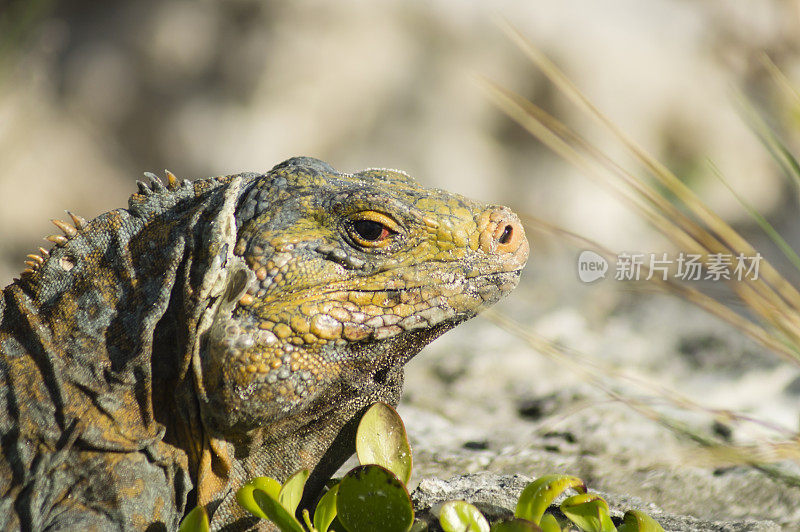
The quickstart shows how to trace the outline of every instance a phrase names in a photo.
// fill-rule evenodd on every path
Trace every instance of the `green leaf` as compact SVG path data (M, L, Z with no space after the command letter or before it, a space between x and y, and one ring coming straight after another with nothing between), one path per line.
M475 506L464 501L449 501L442 506L439 517L440 524L445 532L489 532L490 528L488 521Z
M491 528L491 532L542 532L541 528L532 522L528 520L517 518L512 518L495 523Z
M377 465L362 465L353 469L344 476L339 485L337 500L337 518L349 532L371 532L378 530L385 532L407 532L412 525L414 518L413 508L405 485L389 470Z
M664 532L664 528L651 517L642 511L632 510L625 513L623 517L623 523L617 528L618 532Z
M336 508L339 485L337 484L329 489L322 497L317 504L314 514L313 525L318 532L327 532L330 526L337 514Z
M339 519L338 514L337 515L329 527L330 530L337 532L347 531L346 527L343 525Z
M305 469L297 472L288 478L281 488L277 499L281 504L290 514L294 515L301 500L305 484L310 474L309 470Z
M278 526L281 532L305 532L301 524L277 499L260 489L253 490L253 497L258 506L268 519Z
M268 518L259 507L253 497L253 490L260 489L277 500L281 487L280 483L276 480L269 477L255 477L241 487L236 493L235 498L239 505L257 517L264 519Z
M378 402L372 405L366 412L360 421L357 431L356 440L356 450L359 461L362 465L371 464L377 464L393 472L406 485L411 477L412 463L411 449L402 420L395 410L387 404Z
M561 532L562 529L555 517L549 513L545 513L541 519L539 525L543 532Z
M181 521L178 532L209 532L210 526L208 516L204 506L197 506L187 514L185 518Z
M545 511L556 498L567 489L571 488L581 493L586 493L586 486L582 480L573 476L552 474L543 476L535 480L524 489L518 501L514 516L528 520L538 524Z
M428 524L423 521L416 521L412 526L409 531L410 532L428 532Z
M610 518L608 505L604 499L596 494L584 493L567 498L561 504L560 509L573 523L586 532L616 532L616 528Z

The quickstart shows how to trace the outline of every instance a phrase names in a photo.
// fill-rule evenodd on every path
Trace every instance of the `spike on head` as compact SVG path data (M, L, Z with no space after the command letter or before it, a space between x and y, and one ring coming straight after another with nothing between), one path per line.
M69 211L65 211L70 217L74 225L79 231L84 229L87 223L86 219Z
M153 174L150 175L151 182L150 184L151 188L154 192L161 193L167 191L167 189L159 177Z
M68 241L68 240L65 236L61 235L51 235L46 237L46 241L47 240L59 246L64 246Z
M169 190L175 190L179 188L179 181L177 177L173 173L168 170L164 170L167 178L167 185Z
M137 185L139 190L139 193L143 195L152 195L152 191L147 184L141 181L137 181Z
M28 254L27 257L30 260L35 262L39 265L41 265L44 261L44 259L40 256L36 254Z
M63 232L69 238L76 236L78 232L76 228L69 224L57 219L54 219L50 221Z

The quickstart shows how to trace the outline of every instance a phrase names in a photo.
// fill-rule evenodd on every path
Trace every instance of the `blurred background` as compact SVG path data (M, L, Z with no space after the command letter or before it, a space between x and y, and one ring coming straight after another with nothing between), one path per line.
M796 249L800 246L796 190L737 113L737 94L748 96L792 147L798 147L798 116L781 111L777 90L764 69L764 53L795 83L800 82L800 3L793 0L542 0L538 1L374 0L304 1L228 0L224 2L177 0L106 1L0 0L0 281L5 285L22 270L25 255L37 249L67 208L87 218L125 205L143 171L169 171L188 179L248 171L265 171L285 158L301 154L321 158L344 172L382 166L406 170L424 183L535 215L596 239L617 250L645 252L672 251L665 241L594 183L545 148L494 106L479 81L486 77L531 99L615 154L613 144L559 96L504 33L499 22L507 20L545 51L618 126L689 183L715 210L746 234L755 234L748 215L708 168L711 160L741 195L771 220ZM555 238L531 234L534 253L521 287L502 308L541 332L610 361L661 376L720 407L742 409L797 430L800 375L730 328L674 301L642 302L608 281L590 286L577 281L574 249L563 249ZM520 472L519 452L532 444L491 428L492 423L530 422L529 442L542 435L541 422L562 402L580 410L597 397L510 335L480 321L444 338L410 368L407 416L415 417L414 408L433 410L448 423L484 423L485 434L448 428L446 432L484 443L490 470ZM726 476L719 485L702 484L696 475L672 487L664 486L676 477L664 464L672 436L627 413L617 415L631 439L624 449L606 447L620 433L604 429L603 414L592 411L572 420L571 430L595 430L577 439L591 449L567 447L568 465L606 489L626 491L672 509L709 517L764 517L787 523L800 518L798 499L743 472L738 484ZM431 458L434 473L450 473L444 451ZM610 465L593 464L585 455L614 455ZM512 448L491 438L508 435ZM431 450L439 443L415 436ZM781 262L769 246L762 253ZM547 463L539 453L532 462Z

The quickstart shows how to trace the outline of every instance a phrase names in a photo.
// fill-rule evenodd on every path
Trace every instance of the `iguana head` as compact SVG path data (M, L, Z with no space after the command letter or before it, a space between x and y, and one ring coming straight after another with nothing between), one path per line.
M238 486L251 477L265 475L282 480L301 468L313 469L305 494L312 498L327 479L352 452L355 426L360 412L376 400L396 404L402 391L403 365L429 342L513 290L528 256L528 244L518 218L506 207L483 205L454 194L422 187L406 174L392 170L369 170L347 175L316 159L294 158L280 164L264 175L241 175L231 184L242 188L234 216L212 223L211 234L231 236L232 254L224 245L204 244L214 248L209 256L228 256L219 266L225 286L210 308L214 319L202 337L200 355L194 366L205 436L197 473L198 502L214 507L213 527L244 518L233 497Z
M225 415L221 423L243 430L279 420L311 407L323 396L329 409L330 389L356 388L365 395L401 377L392 376L428 342L497 301L515 287L528 256L528 243L518 217L505 207L484 205L451 193L422 187L406 174L392 170L373 169L351 174L341 174L325 163L311 158L292 158L246 186L235 213L238 230L234 254L242 259L248 275L240 274L231 292L237 299L218 312L203 363L206 386Z

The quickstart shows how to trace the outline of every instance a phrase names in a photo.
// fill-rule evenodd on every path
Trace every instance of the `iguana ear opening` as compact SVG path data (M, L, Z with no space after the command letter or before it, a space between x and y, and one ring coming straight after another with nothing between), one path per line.
M203 368L202 353L208 351L208 344L214 342L224 334L224 329L237 303L244 294L254 275L239 258L235 257L228 261L228 267L224 272L225 277L222 283L222 296L215 299L202 316L195 343L193 359L193 369L195 376L195 383L198 395L201 400L201 410L203 409L203 405L209 401L206 385L207 374L204 377Z
M252 275L248 274L248 269L243 265L239 265L237 264L229 275L226 283L225 292L223 298L222 305L226 306L239 300L246 291Z

